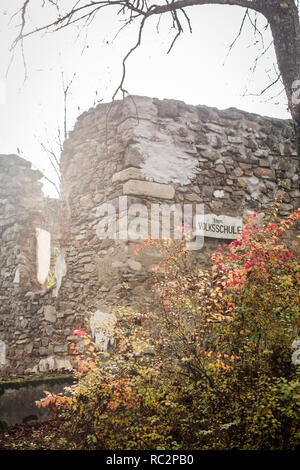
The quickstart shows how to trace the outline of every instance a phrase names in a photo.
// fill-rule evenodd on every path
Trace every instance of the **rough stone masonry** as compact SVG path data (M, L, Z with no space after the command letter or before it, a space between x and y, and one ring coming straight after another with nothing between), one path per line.
M61 159L62 184L60 201L43 198L40 181L41 175L30 168L29 163L14 155L0 155L0 367L14 373L72 368L68 342L73 339L72 330L89 322L94 337L106 348L111 340L109 328L114 318L110 313L113 306L124 305L139 309L151 308L152 300L147 281L160 258L153 249L136 255L132 244L140 242L137 226L147 229L151 227L150 211L156 207L156 222L167 218L159 212L162 207L190 207L193 215L198 204L219 223L233 218L245 221L253 211L263 212L279 189L285 190L280 215L285 216L299 205L299 165L292 122L264 117L232 109L221 111L203 106L191 106L179 101L134 96L113 103L101 104L81 115L65 143ZM229 241L223 237L205 236L203 249L194 251L197 262L206 267L209 252ZM47 290L47 276L49 269L55 271L56 285ZM107 224L114 229L119 229L119 237L112 231L101 237Z

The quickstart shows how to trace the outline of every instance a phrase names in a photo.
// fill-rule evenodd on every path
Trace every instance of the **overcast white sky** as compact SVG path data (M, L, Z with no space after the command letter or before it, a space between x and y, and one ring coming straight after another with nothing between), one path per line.
M15 57L6 78L6 70L11 58L10 46L17 33L18 22L16 18L8 25L10 17L22 4L22 0L0 0L0 153L16 153L18 148L40 169L53 179L55 175L38 141L45 141L47 131L49 139L53 140L57 127L63 123L63 100L61 78L62 70L67 81L76 73L69 98L68 111L68 129L72 128L78 115L92 106L95 98L109 102L121 78L123 57L136 40L136 26L125 29L111 42L120 26L114 10L101 13L90 26L87 38L84 33L77 39L78 32L76 28L63 30L58 33L33 36L24 43L28 77L24 84L24 68L20 50ZM250 70L256 58L263 51L259 35L255 39L251 25L247 22L243 33L223 65L230 45L238 32L244 13L243 8L226 6L195 6L188 9L193 29L193 34L188 33L179 38L170 54L166 54L174 34L166 17L161 20L158 34L156 30L157 18L151 20L145 29L141 46L128 61L125 87L131 94L182 100L190 104L201 104L222 108L235 107L255 113L282 118L289 118L285 94L280 93L283 87L279 82L269 93L262 96L243 96L246 92L253 94L260 93L276 76L274 65L276 61L273 45L263 56L258 65L254 77ZM30 13L31 27L49 21L51 10L41 10L41 2L36 1ZM56 196L52 186L45 181L44 193ZM266 49L271 41L270 31L265 31L264 42ZM265 26L266 22L261 16L259 26ZM72 4L72 0L65 0L63 5ZM274 100L268 101L269 97L279 94ZM84 44L89 45L82 54Z

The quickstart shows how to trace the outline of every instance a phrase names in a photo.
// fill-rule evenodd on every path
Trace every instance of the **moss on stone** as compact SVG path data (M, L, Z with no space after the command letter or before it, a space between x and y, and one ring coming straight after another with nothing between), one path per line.
M49 384L72 383L75 381L74 375L70 374L66 375L50 376L40 376L27 378L23 378L5 381L0 381L0 396L8 389L12 389L16 390L25 387L32 387L37 386L43 384Z

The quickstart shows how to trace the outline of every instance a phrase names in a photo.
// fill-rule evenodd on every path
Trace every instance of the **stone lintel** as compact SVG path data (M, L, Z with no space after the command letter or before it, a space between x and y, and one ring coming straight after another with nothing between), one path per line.
M129 167L129 168L123 170L119 172L114 174L112 178L112 183L121 182L125 182L132 179L137 180L143 180L144 178L141 169L133 167Z
M173 199L175 195L174 187L170 185L144 181L132 180L128 180L123 186L123 195L134 195L138 196L151 197L161 199Z

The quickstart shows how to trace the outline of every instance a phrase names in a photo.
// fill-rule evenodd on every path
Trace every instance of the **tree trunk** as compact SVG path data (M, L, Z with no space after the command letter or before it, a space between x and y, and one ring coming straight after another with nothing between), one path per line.
M298 12L297 8L293 0L280 1L268 0L263 0L261 11L267 19L270 25L274 41L274 46L277 58L278 65L286 92L289 106L295 126L298 148L298 156L300 156L300 101L298 92L298 99L295 99L295 89L293 89L293 83L295 87L295 81L300 80L300 28ZM300 89L300 81L297 88Z

